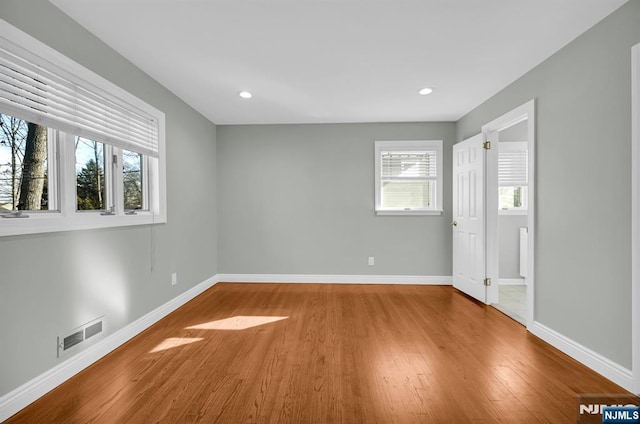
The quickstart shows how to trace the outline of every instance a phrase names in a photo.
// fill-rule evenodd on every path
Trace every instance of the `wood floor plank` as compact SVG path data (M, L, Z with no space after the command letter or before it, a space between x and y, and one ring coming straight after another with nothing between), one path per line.
M285 284L218 284L8 420L6 423L424 423L575 423L579 393L628 393L527 332L523 327L494 309L478 303L447 286Z

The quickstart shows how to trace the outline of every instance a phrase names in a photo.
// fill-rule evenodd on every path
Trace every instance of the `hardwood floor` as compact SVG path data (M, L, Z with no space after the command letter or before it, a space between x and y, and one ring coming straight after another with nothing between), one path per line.
M478 304L449 286L322 285L318 284L220 284L210 289L134 339L9 419L7 423L292 423L404 423L527 422L576 423L578 393L627 393L622 389L533 336L521 326L493 308Z

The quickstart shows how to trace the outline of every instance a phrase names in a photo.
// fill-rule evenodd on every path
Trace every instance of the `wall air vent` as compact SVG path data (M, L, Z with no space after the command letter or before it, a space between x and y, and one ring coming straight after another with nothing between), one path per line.
M64 336L57 336L57 354L58 358L72 351L76 351L75 347L85 342L90 338L95 336L103 331L103 326L104 316L102 316L84 324L74 329Z
M102 322L101 320L85 328L84 332L84 336L85 340L101 332L102 332Z
M63 339L63 350L66 350L80 343L84 340L84 331L80 330L68 336Z

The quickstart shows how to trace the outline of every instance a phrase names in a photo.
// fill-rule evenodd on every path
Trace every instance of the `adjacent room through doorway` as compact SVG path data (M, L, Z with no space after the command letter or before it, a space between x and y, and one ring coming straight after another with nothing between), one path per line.
M528 154L527 131L528 122L526 120L498 132L498 247L499 267L499 302L493 305L499 310L520 323L526 326L527 306L527 298L526 285L528 230L527 225L528 203L528 175L527 158Z

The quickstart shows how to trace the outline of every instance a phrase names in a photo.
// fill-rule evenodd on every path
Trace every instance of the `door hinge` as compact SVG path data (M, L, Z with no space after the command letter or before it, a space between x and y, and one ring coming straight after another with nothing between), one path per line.
M491 149L491 143L490 141L486 141L483 143L483 147L486 151L487 150Z
M491 286L491 278L484 278L483 281L484 285L487 286Z

